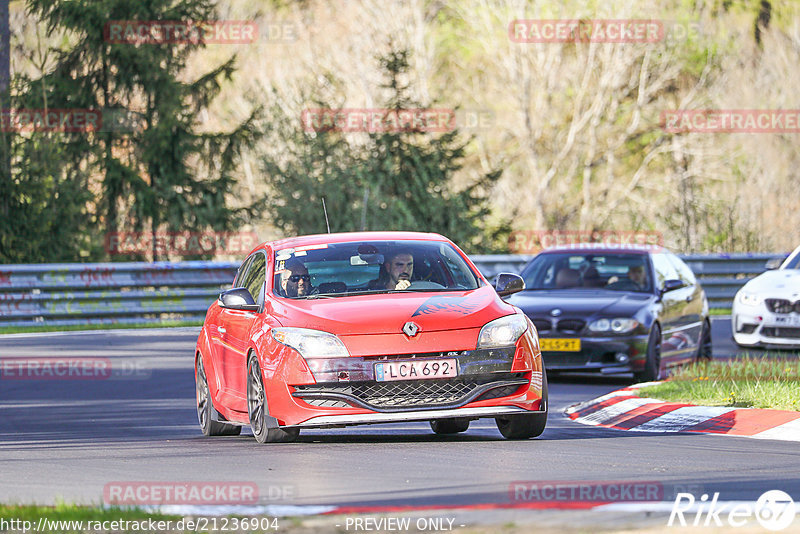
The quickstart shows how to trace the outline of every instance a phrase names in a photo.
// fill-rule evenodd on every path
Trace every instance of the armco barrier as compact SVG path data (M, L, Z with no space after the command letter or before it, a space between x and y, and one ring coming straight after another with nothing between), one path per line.
M238 263L195 261L176 263L163 262L147 263L61 264L11 265L0 266L0 327L39 324L67 325L78 324L103 324L159 322L166 318L185 320L202 320L209 305L218 295L221 289L231 284Z
M0 267L0 327L39 324L55 325L140 323L157 322L167 319L202 320L208 307L223 288L230 287L238 263L194 261L190 262L6 265ZM736 291L747 281L765 270L766 261L785 256L778 254L716 254L681 256L698 276L706 291L712 308L729 308ZM531 256L503 255L476 255L471 258L488 279L500 272L519 272Z

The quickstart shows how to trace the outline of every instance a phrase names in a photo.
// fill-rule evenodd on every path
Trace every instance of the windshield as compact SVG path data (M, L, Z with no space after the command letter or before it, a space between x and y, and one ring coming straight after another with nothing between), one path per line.
M522 273L526 288L530 290L582 288L621 291L652 292L652 278L646 255L634 254L615 254L567 252L541 254L528 264Z
M273 291L276 296L291 298L310 298L333 297L359 294L425 291L454 291L475 289L480 285L479 278L451 245L444 242L403 240L337 243L282 249L275 252L275 275Z

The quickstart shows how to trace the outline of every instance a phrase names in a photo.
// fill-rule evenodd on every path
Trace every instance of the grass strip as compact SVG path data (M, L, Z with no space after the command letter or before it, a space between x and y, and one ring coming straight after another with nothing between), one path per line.
M651 397L670 402L683 402L692 404L709 406L740 407L800 411L800 360L787 358L747 357L733 360L719 360L695 363L679 369L664 383L639 389L639 395L643 397Z

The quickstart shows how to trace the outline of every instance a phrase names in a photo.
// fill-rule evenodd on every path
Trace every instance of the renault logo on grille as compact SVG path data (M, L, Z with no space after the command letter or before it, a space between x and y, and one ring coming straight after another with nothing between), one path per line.
M406 322L403 327L402 330L408 337L412 337L416 336L420 329L420 328L416 323L412 322Z

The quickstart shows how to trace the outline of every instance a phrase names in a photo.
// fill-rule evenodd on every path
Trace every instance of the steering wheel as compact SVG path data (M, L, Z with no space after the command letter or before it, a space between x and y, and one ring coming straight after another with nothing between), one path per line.
M412 281L408 289L441 289L446 287L442 285L435 282L428 281L424 280L418 280L416 281Z

